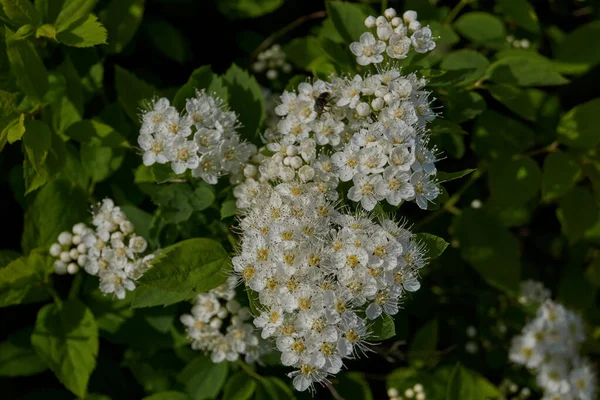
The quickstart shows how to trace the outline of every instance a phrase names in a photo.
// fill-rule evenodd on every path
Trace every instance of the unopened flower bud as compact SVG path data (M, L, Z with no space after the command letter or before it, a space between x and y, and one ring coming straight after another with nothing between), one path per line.
M257 172L257 168L255 165L251 164L246 164L243 171L245 177L248 178L254 178Z
M68 251L64 251L60 253L60 260L65 263L67 263L71 261L71 259L70 255Z
M391 21L391 23L393 27L397 27L401 25L402 23L402 19L398 17L394 17Z
M362 102L356 106L356 110L359 116L360 115L361 117L365 117L367 116L371 113L371 109L368 103Z
M72 234L68 232L61 232L58 237L58 241L61 245L66 246L70 246L72 243Z
M386 23L387 23L387 19L383 16L378 16L376 20L376 26L380 26Z
M49 251L50 255L54 257L58 257L60 254L62 250L62 246L60 244L56 243L55 243L51 245Z
M80 235L81 235L85 232L86 228L86 225L83 223L78 223L74 225L72 229L73 234Z
M69 255L72 260L76 260L79 256L79 253L76 248L74 248L69 251Z
M395 17L396 17L397 14L395 9L391 8L389 8L384 11L384 15L387 19L391 19Z
M417 20L417 15L416 11L411 10L407 10L403 15L403 20L408 24L413 21Z
M378 98L373 99L371 103L372 108L376 111L378 111L382 109L384 107L385 103L383 99L378 97Z
M79 266L75 263L69 263L67 267L67 272L72 275L76 274L79 270Z
M411 21L409 25L409 30L412 32L414 32L420 29L421 29L421 25L419 21Z
M67 265L63 262L59 260L56 260L54 263L54 268L55 272L59 275L64 275L67 271Z
M375 26L376 22L376 21L375 17L371 16L369 16L365 19L364 23L367 28L372 28Z

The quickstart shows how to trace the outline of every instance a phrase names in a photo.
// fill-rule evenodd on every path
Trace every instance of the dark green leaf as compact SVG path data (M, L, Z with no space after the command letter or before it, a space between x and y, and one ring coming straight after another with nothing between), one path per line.
M487 108L486 102L480 94L474 91L467 91L449 90L445 103L444 115L451 120L460 123L475 118L486 110Z
M373 400L373 395L366 379L360 372L342 372L337 377L338 381L335 387L340 396L345 399Z
M598 36L600 33L600 21L595 20L584 25L580 26L576 29L568 34L560 44L556 52L556 59L565 63L584 65L584 70L600 62L600 42L596 40L589 40Z
M90 144L95 146L114 147L129 147L129 145L124 137L110 126L96 119L84 120L74 123L65 131L65 135L81 143Z
M488 180L491 196L497 206L504 207L515 207L523 205L532 198L536 196L541 186L542 174L540 169L535 161L528 157L523 157L516 159L500 159L491 164L489 169Z
M44 249L30 252L29 256L23 256L12 261L7 265L0 268L0 307L6 307L12 305L24 303L30 303L45 300L48 296L44 281L51 272L53 268L53 261Z
M295 398L292 391L283 381L278 378L274 377L265 377L259 381L259 384L256 391L255 400L294 400Z
M190 57L191 51L188 41L181 31L171 24L165 21L159 20L145 25L145 31L155 48L166 57L182 64Z
M431 362L436 350L438 341L438 323L437 319L433 319L424 325L417 331L408 351L408 360L411 365L419 368Z
M553 65L539 56L532 57L526 56L513 56L500 59L491 64L487 72L490 80L499 83L521 86L550 86L566 84L568 80L558 73Z
M16 79L17 84L34 103L40 103L48 90L48 74L45 67L38 54L32 42L28 40L9 40L13 33L8 27L5 27L5 34L7 39L6 50L12 71Z
M35 328L31 337L31 343L40 357L50 368L61 382L71 391L79 397L84 397L87 390L87 386L90 376L96 365L96 357L98 353L98 332L92 312L77 300L70 300L63 303L61 309L54 304L45 305L38 313Z
M449 400L479 400L476 386L473 377L466 371L458 363L452 372L447 388L446 399Z
M511 85L501 84L490 84L486 86L492 96L513 112L525 119L531 121L535 120L537 114L537 110L542 100L543 92L535 89L523 90Z
M40 21L40 15L34 7L30 0L0 0L1 7L8 18L17 25L21 26L26 24L37 25Z
M90 144L82 144L80 148L81 163L88 176L92 179L93 182L99 182L103 181L113 174L121 165L124 160L124 153L123 149L118 149Z
M213 203L215 197L212 191L205 185L200 185L194 189L190 184L184 183L177 183L162 186L153 194L152 199L154 203L160 206L162 215L167 222L178 223L185 221L190 218L193 212L205 210Z
M138 123L140 110L144 105L144 103L152 99L152 97L158 94L156 89L151 85L140 79L130 72L116 65L115 70L115 78L118 101L132 121Z
M504 13L506 15L516 23L516 25L521 27L532 33L536 34L540 32L540 28L537 16L534 9L527 0L499 0L498 2Z
M255 137L264 119L265 109L265 100L259 85L254 78L248 72L233 64L223 77L224 84L227 88L229 96L228 105L239 114L239 120L243 126L240 130L241 137L247 140Z
M561 224L563 233L569 238L569 242L573 244L584 238L587 232L593 228L597 223L599 219L599 214L598 207L593 197L590 192L584 189L576 187L559 200L559 207L557 211L557 216Z
M393 319L387 314L383 314L383 315L374 320L371 329L371 336L369 336L369 340L374 341L379 341L388 339L395 336L395 327Z
M210 399L215 398L220 391L226 379L228 371L228 364L225 362L217 363L213 363L208 356L200 356L190 362L181 372L177 377L177 381L184 385L185 392L194 400Z
M504 42L506 37L506 31L503 22L497 17L488 13L475 11L463 14L454 24L455 29L464 37L475 43L491 45L495 46Z
M45 22L53 22L59 32L68 29L74 24L76 25L79 21L86 18L93 10L98 0L64 0L62 7L55 21L49 20Z
M472 143L473 148L476 154L485 159L497 159L503 157L508 157L525 150L531 146L534 142L535 135L532 129L520 122L494 111L488 110L479 117L475 129L475 136Z
M367 16L375 14L371 8L366 5L339 1L327 1L326 4L328 17L330 17L339 35L348 43L358 41L362 33L366 31L364 23Z
M156 393L150 396L145 397L141 400L190 400L190 397L186 394L181 392L171 391L165 391L167 392Z
M544 200L549 201L560 197L570 191L575 185L577 181L581 178L582 174L581 168L573 157L566 153L562 152L553 152L548 155L544 161L542 184L542 195Z
M186 103L186 99L195 97L196 91L204 89L210 94L215 94L223 100L227 102L227 89L223 85L222 79L212 72L210 66L203 66L194 70L187 82L177 92L173 101L173 106L179 109L183 109Z
M127 45L132 39L137 31L142 21L144 12L145 0L112 0L101 18L107 30L110 39L107 48L107 52L112 53L121 53Z
M478 52L468 49L460 49L462 50L455 51L445 56L440 65L441 69L446 70L474 69L470 75L466 77L463 82L460 82L461 85L466 85L474 83L485 75L489 62L485 56Z
M228 379L224 389L223 400L247 400L251 398L256 388L256 382L251 378L244 372L239 372L234 375Z
M234 19L253 18L268 14L274 11L284 3L284 0L219 0L215 3L220 12L229 17Z
M587 149L596 146L600 141L600 136L597 131L598 114L600 116L600 98L598 98L577 106L568 111L561 119L557 130L559 142L571 147Z
M415 236L416 241L425 247L425 251L424 255L430 261L440 256L445 250L449 244L443 239L437 236L431 234L425 233L417 233Z
M446 172L440 172L442 171L437 172L436 177L436 181L437 183L441 183L457 179L459 179L470 174L475 171L477 170L475 169L466 169L464 170L450 173Z
M8 337L8 339L0 343L0 376L10 376L10 377L35 375L47 369L47 367L42 361L32 347L30 341L31 329L24 329Z
M293 65L301 69L306 69L311 62L318 57L326 54L321 44L317 38L313 36L306 36L308 37L295 38L283 47L284 52ZM333 41L332 43L337 46ZM342 62L342 59L338 60Z
M236 215L237 211L236 202L235 200L227 200L222 203L220 212L221 218L222 219L223 219Z
M51 132L47 125L43 122L38 120L27 120L25 124L25 133L23 140L26 152L30 162L37 171L40 170L48 154L52 141Z

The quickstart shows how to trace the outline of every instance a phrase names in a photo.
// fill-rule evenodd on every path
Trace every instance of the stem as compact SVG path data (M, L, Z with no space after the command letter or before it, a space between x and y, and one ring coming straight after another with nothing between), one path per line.
M559 142L555 141L550 144L541 148L537 149L521 154L521 156L532 156L548 152L553 152L558 150Z
M345 400L339 393L331 383L328 383L325 385L330 392L333 398L337 400Z
M262 377L253 371L246 363L241 360L238 360L237 364L251 377L257 380L262 380Z
M321 10L308 15L303 16L297 19L269 36L251 53L250 58L255 60L259 54L264 51L274 43L278 39L290 31L299 26L305 22L313 19L324 18L327 14L325 10Z
M388 7L388 0L382 0L381 7L381 11L382 15L383 15L385 11Z
M460 0L447 16L443 23L446 24L451 24L456 17L462 10L463 8L471 2L471 0Z
M56 291L50 283L48 283L45 285L46 289L53 299L55 303L59 309L62 308L63 303L60 297Z
M73 300L77 298L79 293L79 291L83 281L83 274L81 273L77 273L73 281L69 292L68 297L69 300Z

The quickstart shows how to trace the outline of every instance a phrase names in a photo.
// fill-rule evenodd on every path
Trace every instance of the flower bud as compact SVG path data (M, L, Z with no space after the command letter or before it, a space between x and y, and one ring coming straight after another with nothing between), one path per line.
M223 322L221 319L217 318L213 318L210 322L210 325L212 328L219 329L222 327Z
M124 233L122 234L126 235L133 232L134 230L134 226L130 221L126 220L120 224L120 230Z
M397 14L395 9L391 8L389 8L384 11L384 15L387 19L391 19L395 17L396 17Z
M362 102L356 106L356 110L359 116L360 115L361 117L365 117L367 116L371 113L371 109L368 103Z
M86 254L87 252L87 247L84 243L80 243L77 247L77 251L81 254Z
M71 261L71 258L68 251L64 251L60 253L60 257L59 257L62 262L67 263Z
M54 263L54 268L55 272L59 275L64 275L67 271L67 265L63 262L59 260L56 260Z
M365 19L364 23L367 28L372 28L375 26L376 22L376 21L375 17L371 16L369 16Z
M291 157L297 155L298 152L296 147L292 145L288 145L286 149L286 154Z
M74 225L72 229L73 234L79 235L83 235L86 229L86 225L83 223L78 223Z
M377 88L374 93L376 97L384 97L388 92L389 94L389 89L385 86L380 86L382 87Z
M314 178L315 174L315 172L313 168L308 165L304 165L299 169L298 174L299 178L304 182L306 182L310 181Z
M76 274L79 270L79 266L75 263L69 263L67 267L67 272L72 275Z
M79 253L76 248L74 248L69 251L69 255L72 260L76 260L79 256Z
M61 232L58 237L58 241L61 245L66 246L70 246L72 243L72 234L68 232Z
M291 167L295 169L296 169L300 168L303 164L302 158L298 156L293 156L295 157L291 157L290 164Z
M80 244L82 242L82 238L81 235L77 234L74 234L72 240L72 244L76 246Z
M87 261L87 256L83 254L77 258L77 264L83 267Z
M416 11L411 10L407 10L403 15L403 20L408 24L413 21L417 20L417 15Z
M420 29L421 29L421 25L419 21L411 21L409 25L409 30L412 32L414 32Z
M266 74L266 75L269 80L273 80L277 78L278 74L277 70L273 69L269 69Z
M393 27L397 27L401 25L402 23L402 19L398 17L394 17L391 21L391 23Z
M374 110L377 111L381 110L384 107L385 103L383 99L381 98L376 98L372 100L371 105Z
M55 243L51 245L49 251L50 255L54 257L58 257L60 254L62 250L62 246L60 244L56 243Z
M394 98L393 94L391 93L387 93L383 98L386 103L390 103Z
M256 166L252 164L246 164L243 171L245 177L248 178L252 178L256 175L257 171L258 171Z
M378 27L386 23L387 23L387 19L383 16L378 16L376 20L376 26L378 26Z

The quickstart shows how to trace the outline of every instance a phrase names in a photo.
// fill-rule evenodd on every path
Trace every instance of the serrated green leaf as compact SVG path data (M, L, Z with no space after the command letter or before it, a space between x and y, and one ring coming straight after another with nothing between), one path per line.
M264 120L265 115L265 101L260 87L254 77L249 74L248 72L233 64L223 76L223 81L228 91L229 98L228 102L229 106L239 114L239 120L243 126L239 129L242 138L249 140L255 138L261 125Z
M6 136L8 143L12 144L17 141L21 140L25 132L25 114L20 114L18 118L15 119L7 125L6 130Z
M139 281L141 285L172 292L180 293L190 298L197 294L210 290L225 282L231 268L229 256L223 247L218 242L208 239L196 238L183 241L163 249L162 254L156 261L153 268L146 273Z
M445 105L444 115L451 120L460 123L475 118L487 109L486 103L483 97L478 93L474 91L462 91L451 89L448 93L444 103Z
M533 145L535 137L533 130L526 125L516 120L494 111L488 110L481 115L477 120L475 130L475 136L473 139L472 146L476 154L483 159L498 159L504 157L509 157L515 154L523 151Z
M226 379L228 371L228 363L224 362L218 363L213 363L208 356L200 356L190 362L186 366L177 377L177 381L183 384L186 393L194 400L212 399L219 393Z
M541 186L542 173L536 162L529 157L523 157L518 159L500 159L491 164L488 175L488 181L491 197L497 206L504 207L517 207L523 205L536 196Z
M183 109L186 103L186 99L195 97L196 91L205 89L207 93L216 95L226 102L228 97L226 88L223 87L223 83L220 77L213 73L210 66L203 66L194 70L187 82L178 90L173 100L173 106L179 109Z
M110 126L96 119L84 120L74 123L65 131L65 135L81 143L114 148L119 147L129 147L129 145L124 137Z
M365 32L366 30L364 23L367 16L372 15L376 15L371 8L366 5L339 1L327 1L326 4L327 10L327 14L331 19L339 35L348 43L354 42L359 40L361 34Z
M50 24L44 24L36 29L36 33L35 31L36 38L43 37L45 37L51 39L56 39L56 30L54 26Z
M161 214L166 221L172 223L179 223L185 221L190 218L193 212L203 211L211 205L215 198L214 193L205 185L200 185L194 188L189 183L177 183L162 186L151 196L154 203L160 206Z
M165 21L156 21L145 25L145 32L156 49L166 57L182 64L190 57L191 51L188 40L181 31L171 24Z
M219 0L216 4L220 12L228 17L235 19L254 18L273 12L283 4L285 0Z
M437 319L432 319L432 320L423 325L416 333L408 351L408 358L410 365L420 368L431 362L436 350L438 341L438 323Z
M24 146L29 160L36 170L39 171L47 156L52 142L52 134L48 126L44 122L37 120L27 120L25 124L25 133L23 137Z
M139 116L140 110L144 105L144 103L152 99L156 95L158 94L156 89L151 85L140 79L130 72L118 66L115 66L115 84L119 103L130 118L133 121L139 124Z
M244 372L239 372L229 378L226 384L224 389L223 400L247 400L251 398L255 391L257 386L255 381Z
M83 116L83 90L80 78L77 71L70 58L66 58L66 60L60 65L58 70L64 78L65 88L64 95L54 102L50 104L51 117L53 130L60 135L64 133L66 129L74 123L80 121Z
M519 26L532 33L537 34L540 32L540 28L537 15L534 9L527 0L499 0L498 2L505 14Z
M421 244L425 246L425 250L424 255L428 260L432 260L440 256L445 250L449 244L443 239L437 236L431 234L425 233L417 233L415 236L416 241Z
M40 21L40 15L29 0L0 0L3 10L6 15L11 21L20 26L28 24L37 25Z
M69 28L72 24L77 22L82 19L86 18L93 10L98 0L64 0L62 7L57 16L55 21L50 20L45 22L53 23L53 22L59 32Z
M530 121L534 121L537 116L537 112L543 98L543 92L536 89L523 90L512 85L500 84L488 84L486 87L494 98L500 102L513 112L523 118Z
M548 61L537 55L533 57L527 56L513 56L499 59L490 65L487 72L489 79L495 82L504 84L522 86L549 86L562 85L570 82L557 72L555 67Z
M82 143L80 147L80 159L83 169L93 182L100 182L105 180L117 171L124 161L125 153L123 149L113 148L91 144Z
M491 14L484 12L475 11L463 14L454 24L455 29L464 37L474 43L481 44L490 45L494 47L505 42L506 34L506 30L503 22L497 17Z
M6 46L6 50L12 71L19 86L28 97L35 103L40 103L48 90L48 74L45 67L38 54L32 42L28 40L17 40L15 41L7 40ZM8 27L5 27L5 32L6 38L12 37L13 33Z
M32 347L30 341L31 329L24 329L8 337L8 339L0 343L0 376L7 376L11 377L35 375L47 369L47 367L42 361Z
M26 303L31 303L45 300L49 297L46 289L44 286L44 282L53 269L53 261L44 249L31 252L28 256L23 256L12 261L7 265L0 269L0 307L6 307L12 305Z
M99 22L97 17L93 14L89 14L86 18L75 22L66 29L59 31L56 36L57 41L67 45L81 48L95 46L101 44L106 44L107 36L107 29Z
M320 56L326 55L325 51L322 46L320 41L315 36L306 36L308 37L296 38L283 46L283 50L290 62L298 68L302 69L306 69L313 60ZM342 59L338 58L334 61L342 61Z
M74 224L87 220L88 215L87 194L79 187L73 186L70 182L59 180L50 183L42 188L25 213L25 223L22 241L22 248L26 254L34 248L48 246L55 242L61 232L70 230Z
M469 49L461 49L448 54L443 59L440 65L441 70L447 70L474 69L470 75L466 77L459 85L467 85L475 82L484 76L488 66L489 66L489 62L487 58L480 53Z
M181 392L171 391L168 391L164 392L156 393L150 396L145 397L141 400L190 400L190 397L186 394Z
M598 207L591 193L585 189L576 187L559 200L559 207L557 210L557 216L561 224L561 228L563 232L568 238L570 243L574 244L581 240L585 237L587 232L591 230L599 221L599 214Z
M100 17L108 33L109 41L106 51L109 53L121 53L135 35L142 21L144 12L145 0L112 0L106 10Z
M388 314L383 314L374 320L371 329L371 334L368 340L375 341L385 340L395 336L395 328L394 321Z
M577 106L568 111L561 119L557 128L558 140L561 143L571 147L584 149L593 147L600 143L600 136L597 131L598 117L600 114L600 97L585 103Z
M96 365L96 358L98 354L98 332L92 312L77 300L70 300L63 303L61 308L54 304L49 304L43 307L38 313L34 330L31 337L31 343L40 357L50 368L61 382L71 391L79 397L85 396L89 379Z
M567 193L573 188L582 175L582 170L575 158L568 154L563 152L553 152L548 155L544 161L542 184L542 195L544 200L549 201L558 198Z
M166 306L178 303L190 299L196 295L191 295L187 292L181 292L171 291L149 286L142 285L137 287L133 294L131 304L133 308L139 308L154 307L159 305Z

